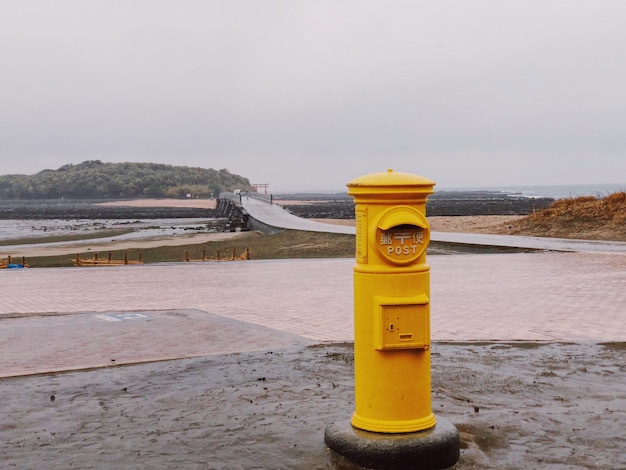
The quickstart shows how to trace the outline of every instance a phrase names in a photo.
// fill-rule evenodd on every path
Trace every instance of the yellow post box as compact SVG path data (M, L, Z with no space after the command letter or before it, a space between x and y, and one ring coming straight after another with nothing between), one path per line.
M354 197L356 222L356 264L354 268L354 298L355 410L351 422L354 427L367 431L383 433L405 433L426 430L435 426L436 420L432 411L430 361L430 269L426 262L426 250L430 237L429 225L425 215L427 196L433 193L434 182L421 176L390 171L359 177L348 183L348 193Z

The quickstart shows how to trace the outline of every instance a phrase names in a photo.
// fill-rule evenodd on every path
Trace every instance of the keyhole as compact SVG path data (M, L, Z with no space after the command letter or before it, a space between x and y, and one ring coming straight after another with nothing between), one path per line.
M394 331L394 325L392 322L389 327L390 331Z

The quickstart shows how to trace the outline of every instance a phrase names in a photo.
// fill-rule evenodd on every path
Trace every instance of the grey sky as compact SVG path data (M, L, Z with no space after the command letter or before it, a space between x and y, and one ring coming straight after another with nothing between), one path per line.
M439 188L545 184L626 183L626 0L323 1L201 0L0 0L0 173L32 173L90 159L154 162L227 169L250 178L253 183L270 183L270 190L344 190L345 183L358 176L391 168L435 179Z

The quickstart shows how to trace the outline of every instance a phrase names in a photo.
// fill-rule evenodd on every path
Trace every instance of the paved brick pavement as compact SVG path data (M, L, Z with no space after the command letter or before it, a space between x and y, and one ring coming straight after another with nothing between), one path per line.
M275 330L192 309L169 310L71 314L9 318L2 319L2 355L0 359L0 378L4 377L94 368L125 364L149 362L261 350L272 348L286 348L296 345L301 345L307 341L296 335Z
M60 349L77 357L87 354L93 344L109 344L97 361L77 361L93 365L108 361L108 353L125 349L115 338L120 335L96 315L124 312L150 312L150 330L123 321L126 339L133 338L136 353L126 361L153 360L222 351L261 349L298 337L315 341L348 341L353 340L352 259L323 259L319 260L284 260L103 267L0 270L0 344L4 357L0 362L0 369L17 373L22 365L14 358L24 355L23 344L44 350ZM431 332L433 340L483 340L626 341L626 256L582 253L512 254L429 256L431 268ZM138 341L160 351L142 354ZM224 337L218 341L209 333L224 330ZM171 312L185 312L174 322ZM220 345L212 348L202 346L202 342ZM57 367L70 368L66 360ZM55 366L57 359L50 359L50 368ZM48 370L46 364L39 364L41 370Z

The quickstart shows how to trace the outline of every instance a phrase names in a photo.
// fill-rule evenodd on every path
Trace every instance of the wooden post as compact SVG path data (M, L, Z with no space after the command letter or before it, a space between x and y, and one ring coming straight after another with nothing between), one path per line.
M109 252L108 257L108 263L111 264L112 254L113 253Z
M220 261L220 252L221 251L217 250L217 261Z
M204 249L203 252L203 261L206 261L206 249Z
M128 254L129 253L125 252L124 259L124 264L127 265L128 263Z
M138 259L141 264L142 261L142 255L143 254L139 253Z
M249 248L246 248L246 260L250 260L250 252Z
M236 248L233 248L232 259L233 260L235 260L236 256Z
M186 263L187 262L189 262L189 253L186 249L185 254Z

